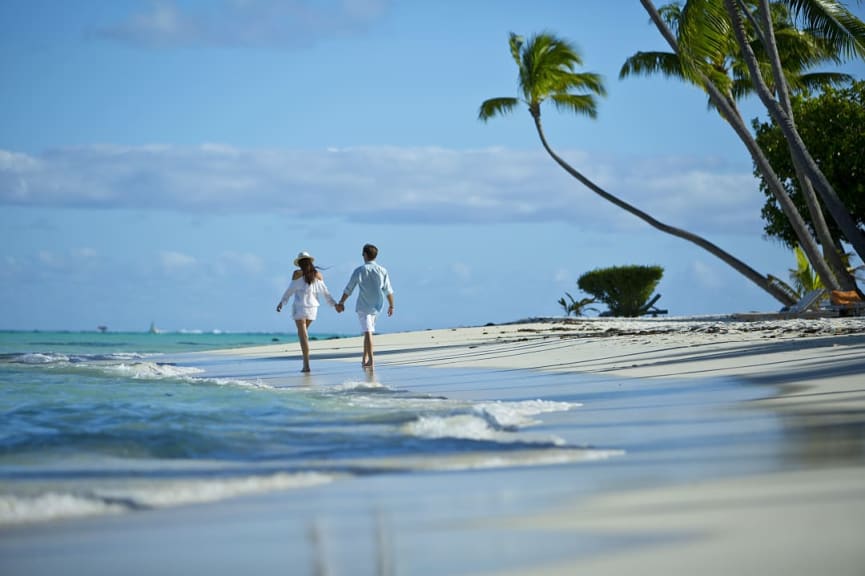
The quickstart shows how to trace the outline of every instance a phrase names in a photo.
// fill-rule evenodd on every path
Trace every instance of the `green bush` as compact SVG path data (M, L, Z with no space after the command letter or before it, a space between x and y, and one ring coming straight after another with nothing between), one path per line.
M608 306L610 315L615 316L634 317L646 314L658 299L659 294L650 300L652 293L663 276L663 268L659 266L642 266L632 265L598 269L588 272L579 277L577 284L581 290L591 295Z

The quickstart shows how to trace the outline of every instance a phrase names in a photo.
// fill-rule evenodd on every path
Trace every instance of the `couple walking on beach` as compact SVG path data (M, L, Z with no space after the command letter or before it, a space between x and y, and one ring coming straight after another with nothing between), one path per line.
M371 244L365 244L361 253L365 263L354 270L338 303L330 294L321 273L314 265L314 257L307 252L300 252L294 262L298 269L294 271L291 283L284 293L276 309L278 313L294 294L292 310L298 333L303 359L303 372L310 372L310 361L308 328L315 319L320 304L318 298L323 297L339 314L345 310L344 304L356 287L359 291L356 308L363 336L363 351L362 362L363 366L369 368L373 367L373 347L372 336L375 331L375 322L377 314L383 310L385 299L388 303L388 316L392 316L394 309L393 292L387 271L375 261L378 254L378 248Z

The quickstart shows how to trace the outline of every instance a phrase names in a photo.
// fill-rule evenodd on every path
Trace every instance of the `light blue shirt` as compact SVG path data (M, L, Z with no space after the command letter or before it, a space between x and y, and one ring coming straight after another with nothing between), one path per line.
M350 296L356 286L359 290L356 306L357 313L376 314L381 311L384 305L386 295L393 294L393 292L386 269L379 265L374 261L368 261L362 266L356 268L344 290L345 296Z

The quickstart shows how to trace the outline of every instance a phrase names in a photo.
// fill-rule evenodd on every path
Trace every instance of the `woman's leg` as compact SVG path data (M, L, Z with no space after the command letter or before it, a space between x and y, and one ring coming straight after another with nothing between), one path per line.
M309 350L308 327L312 320L302 319L295 320L297 328L298 336L303 357L303 365L302 372L310 372L310 355Z

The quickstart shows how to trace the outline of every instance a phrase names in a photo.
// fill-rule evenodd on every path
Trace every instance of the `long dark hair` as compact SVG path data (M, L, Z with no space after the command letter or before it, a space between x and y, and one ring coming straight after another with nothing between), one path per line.
M303 258L298 261L298 265L302 273L303 277L307 284L312 284L316 279L317 273L317 269L310 258Z

